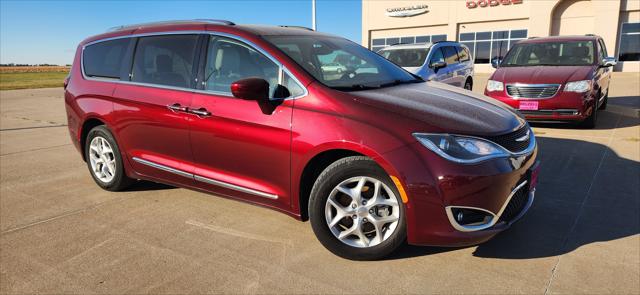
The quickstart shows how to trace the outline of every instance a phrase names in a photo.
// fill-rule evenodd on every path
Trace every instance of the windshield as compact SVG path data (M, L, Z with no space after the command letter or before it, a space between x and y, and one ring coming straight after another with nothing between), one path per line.
M377 54L355 43L342 38L318 36L265 36L266 40L273 44L290 57L316 79L325 85L338 90L351 91L387 87L407 83L424 82Z
M562 42L528 43L520 43L515 45L508 53L500 66L539 66L543 65L560 66L593 65L594 61L594 50L592 41L564 41Z
M378 53L395 64L403 67L419 67L423 65L428 54L429 50L428 48L413 48L409 49L397 49L383 50Z

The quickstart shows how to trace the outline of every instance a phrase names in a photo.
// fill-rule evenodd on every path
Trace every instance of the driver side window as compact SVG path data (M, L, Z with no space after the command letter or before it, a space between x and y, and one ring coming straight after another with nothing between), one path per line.
M272 98L279 81L279 66L265 56L255 50L240 42L229 38L212 36L208 45L205 67L204 85L206 90L231 94L230 86L233 82L250 77L256 77L264 79L269 83L270 93L270 98Z
M431 57L430 64L429 62L430 67L434 67L432 66L439 62L445 62L444 54L442 52L442 48L437 48L433 53Z

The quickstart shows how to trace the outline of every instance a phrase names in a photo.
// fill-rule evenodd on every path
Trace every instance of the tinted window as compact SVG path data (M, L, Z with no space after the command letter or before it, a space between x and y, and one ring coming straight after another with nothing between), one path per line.
M235 40L223 37L211 37L208 45L205 72L205 89L219 92L230 93L230 86L233 82L250 77L256 77L264 79L269 83L270 91L270 97L273 97L274 92L278 84L279 66L262 54L242 43ZM295 55L290 56L295 60L301 58L301 56Z
M432 55L431 58L429 65L431 66L439 62L445 62L444 55L442 51L442 48L439 48L435 50Z
M470 60L469 54L467 50L467 49L460 46L456 46L456 48L458 52L459 60L462 62Z
M561 66L584 65L590 65L594 63L594 42L590 41L565 41L561 42L529 43L520 43L515 45L509 52L500 66L529 66L548 65Z
M490 50L491 42L485 41L481 41L483 42L478 42L476 43L475 56L475 63L489 63Z
M124 60L123 59L130 41L128 38L102 42L87 46L83 52L83 61L84 71L87 76L94 77L102 77L119 79Z
M413 37L403 37L400 39L400 43L407 44L413 44L415 40L415 38Z
M418 43L425 43L430 42L431 39L430 36L417 36L415 42Z
M143 37L139 39L134 59L134 63L132 75L132 81L137 82L187 88L191 86L191 80L196 47L197 35L167 35L163 36Z
M512 30L511 33L510 38L526 38L527 34L527 30Z
M381 51L380 54L384 57L398 65L402 67L418 67L423 65L428 54L429 50L428 48L409 48L405 49L394 49Z
M375 46L385 45L385 39L373 39L372 41L372 45Z
M445 41L447 37L446 35L433 35L431 38L431 42L434 42Z
M300 96L304 94L304 90L292 77L285 73L282 84L286 87L289 92L291 98L292 97L296 97Z
M491 59L501 59L505 56L508 51L508 40L502 40L500 41L493 41L492 48L492 52Z
M447 64L448 65L454 64L458 62L458 58L457 53L454 47L450 46L444 46L446 47L442 47L445 55L445 61Z
M354 91L373 88L390 87L404 83L423 82L401 68L382 57L353 42L342 38L318 36L265 36L264 38L289 56L311 75L320 82L335 89L347 91ZM291 48L297 48L305 54L298 57L293 57Z
M618 57L619 61L640 61L640 23L624 23L622 26L622 32L620 38L619 53Z

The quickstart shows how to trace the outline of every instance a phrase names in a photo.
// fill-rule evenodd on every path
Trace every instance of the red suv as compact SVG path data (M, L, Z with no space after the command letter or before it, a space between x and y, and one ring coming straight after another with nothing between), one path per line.
M499 100L519 110L528 120L545 121L568 121L579 122L587 128L595 127L597 116L597 109L606 109L612 66L616 64L615 58L607 57L607 52L603 39L593 35L585 36L565 36L541 38L533 38L519 42L510 49L502 61L494 58L492 65L497 69L489 79L484 94Z
M405 242L422 245L467 245L483 242L508 227L525 213L532 203L537 176L536 142L528 124L516 111L492 99L439 83L426 82L352 41L303 28L238 25L225 21L201 20L125 26L85 40L79 45L64 95L71 138L81 153L97 185L110 191L123 190L137 179L150 180L224 196L272 208L302 220L309 219L320 242L337 255L352 259L377 259L390 253ZM338 63L342 71L324 70Z

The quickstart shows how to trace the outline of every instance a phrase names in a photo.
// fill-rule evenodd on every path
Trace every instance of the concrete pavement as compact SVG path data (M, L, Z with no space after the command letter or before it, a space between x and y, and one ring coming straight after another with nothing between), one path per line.
M112 193L101 190L94 183L68 136L61 89L0 91L0 293L278 293L339 293L362 294L402 293L422 294L427 293L512 294L640 293L640 120L630 112L640 97L639 74L617 74L613 80L609 103L621 107L601 113L596 130L585 130L563 125L535 125L543 164L535 203L528 215L508 231L479 246L464 248L405 247L385 261L357 262L342 259L325 250L316 239L308 223L299 222L281 213L239 202L188 190L143 182L127 192ZM475 90L480 92L485 82L478 80Z

